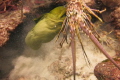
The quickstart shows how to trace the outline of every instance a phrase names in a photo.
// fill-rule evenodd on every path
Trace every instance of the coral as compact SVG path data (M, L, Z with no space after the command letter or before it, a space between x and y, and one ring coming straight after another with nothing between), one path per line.
M116 8L113 12L112 11L110 15L112 19L112 21L111 25L115 27L115 34L119 41L120 41L120 32L119 34L120 28L120 14L119 16L120 12L120 7L116 7Z
M117 6L120 5L120 0L101 0L104 5L112 9L113 9Z
M116 37L117 37L120 42L120 30L115 30Z
M9 36L11 31L13 31L22 21L25 17L26 16L22 15L25 13L27 13L28 10L24 10L23 9L23 14L21 12L21 10L14 10L16 11L7 12L3 14L0 14L0 47L4 45L6 42L7 41L9 40Z
M113 26L114 24L115 28L120 29L120 14L119 16L120 12L120 7L116 8L112 13L111 11L112 24Z
M104 60L104 61L98 64L97 65L94 70L94 73L98 80L120 80L120 70L115 67L109 60ZM119 66L120 66L120 58L115 58L117 59L114 59Z
M112 28L113 26L114 30L113 32L115 32L115 34L119 41L120 39L118 30L119 32L120 28L120 14L119 16L120 12L120 0L100 0L103 4L105 9L106 8L108 9L106 11L102 13L102 17L105 22L109 23L110 22ZM97 1L98 1L99 0L97 0Z

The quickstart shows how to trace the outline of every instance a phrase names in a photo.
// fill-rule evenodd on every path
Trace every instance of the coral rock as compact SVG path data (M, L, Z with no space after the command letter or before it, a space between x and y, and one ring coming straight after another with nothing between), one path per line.
M3 14L0 14L0 47L4 45L9 39L10 32L14 31L14 30L21 22L22 24L22 20L25 18L24 13L29 13L27 11L29 10L23 10L23 14L22 15L21 10L17 10L13 11L7 12Z
M104 61L100 63L95 67L94 72L94 73L98 80L120 80L120 70L116 67L115 67L113 63L107 59L107 60ZM114 61L115 59L116 63L120 66L120 58L115 58Z
M108 8L113 8L119 5L120 5L120 0L101 0L105 6L110 7Z

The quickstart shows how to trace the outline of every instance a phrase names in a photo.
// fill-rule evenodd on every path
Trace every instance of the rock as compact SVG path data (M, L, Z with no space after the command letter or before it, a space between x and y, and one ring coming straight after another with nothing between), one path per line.
M120 30L115 30L115 33L119 41L120 41Z
M113 63L107 59L108 60L105 60L97 65L96 66L94 70L94 74L97 78L99 80L120 80L120 70L116 67L115 67ZM120 66L120 58L116 58L114 59L119 66Z
M108 8L113 8L119 5L120 5L120 0L101 0L105 6L110 7Z
M21 19L21 15L20 10L15 10L17 11L14 11L6 13L0 15L0 47L4 45L6 42L7 41L9 40L9 36L10 32L14 30L18 25L19 24L22 22Z
M1 47L9 40L10 32L14 31L19 24L23 22L23 20L25 17L25 15L23 14L29 13L29 10L25 8L24 7L22 12L20 9L12 11L6 12L4 14L0 14L0 47Z
M112 21L112 25L116 27L114 28L120 29L120 14L119 16L120 12L120 7L116 8L113 12L111 12L110 16L111 14Z

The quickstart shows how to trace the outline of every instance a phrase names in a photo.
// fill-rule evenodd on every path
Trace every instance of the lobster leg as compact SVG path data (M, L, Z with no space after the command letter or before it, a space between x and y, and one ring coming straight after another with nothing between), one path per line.
M76 49L75 36L75 31L71 26L71 32L70 30L71 34L71 47L72 53L73 65L73 77L74 75L73 79L74 78L73 80L76 80L75 74L76 72Z
M93 42L99 49L111 62L120 70L120 66L117 65L117 64L110 56L104 49L102 46L92 33L91 30L90 30L83 25L85 24L80 24L80 28L86 33Z
M80 35L78 26L76 26L76 34L81 45L82 51L83 49L83 54L86 61L86 64L87 62L90 66L91 65L90 61L87 55L85 50L84 49L84 48Z

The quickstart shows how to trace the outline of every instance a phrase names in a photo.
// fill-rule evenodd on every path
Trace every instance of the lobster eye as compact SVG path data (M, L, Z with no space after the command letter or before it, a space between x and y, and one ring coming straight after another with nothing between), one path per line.
M97 5L102 6L100 5L104 5L103 4L101 0L97 0Z

